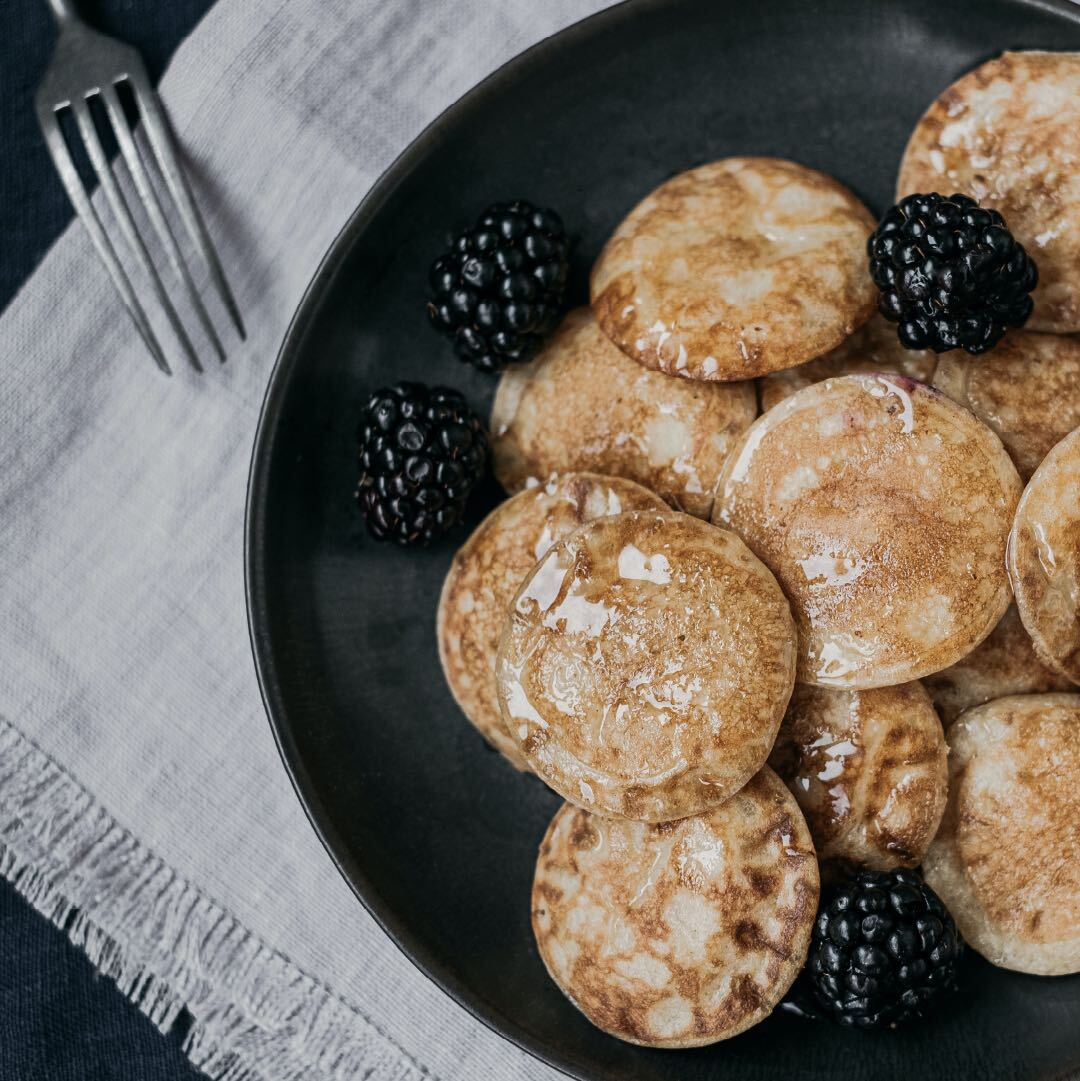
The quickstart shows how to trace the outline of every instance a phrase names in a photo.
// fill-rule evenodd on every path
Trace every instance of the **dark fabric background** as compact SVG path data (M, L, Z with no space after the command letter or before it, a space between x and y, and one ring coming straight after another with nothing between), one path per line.
M100 977L61 932L35 913L7 883L0 882L0 1081L195 1081L203 1076L192 1069L180 1051L183 1025L165 1038L107 980ZM0 0L0 310L8 303L70 219L72 213L40 139L32 108L33 95L51 51L55 31L44 0ZM174 49L210 5L210 0L78 0L82 12L94 26L127 39L139 48L156 80Z

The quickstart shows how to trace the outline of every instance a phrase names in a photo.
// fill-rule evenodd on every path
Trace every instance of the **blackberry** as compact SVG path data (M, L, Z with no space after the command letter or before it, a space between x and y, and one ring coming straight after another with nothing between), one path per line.
M1022 327L1032 312L1031 292L1039 280L1035 263L1010 233L1002 216L995 210L982 209L973 198L959 193L948 197L933 193L909 195L887 211L867 243L871 274L881 293L878 306L885 317L898 324L898 338L904 347L915 350L931 349L938 353L958 348L977 355L993 348L1009 327Z
M862 1027L891 1026L923 1014L933 1001L955 983L962 944L954 923L938 897L915 870L899 869L886 872L861 872L823 894L802 979L802 1002L797 991L793 999L803 1013L817 1011L843 1024Z
M556 322L563 302L568 268L569 242L558 214L521 201L493 204L481 214L475 226L454 237L450 251L439 257L431 267L428 312L434 326L453 340L457 356L487 373L499 372L507 363L527 360L535 353Z
M484 427L458 390L403 382L373 393L364 410L359 429L361 477L356 495L370 533L378 540L391 539L400 545L425 544L460 522L466 502L484 467L489 445Z

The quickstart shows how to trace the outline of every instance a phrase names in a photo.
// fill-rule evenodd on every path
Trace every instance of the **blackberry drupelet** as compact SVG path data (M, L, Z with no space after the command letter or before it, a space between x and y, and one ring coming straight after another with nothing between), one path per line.
M460 522L468 497L483 471L489 446L484 426L457 390L403 382L373 393L363 413L359 429L361 476L356 496L370 533L378 540L390 539L401 545L426 544Z
M562 306L568 267L569 242L558 214L520 200L506 204L494 204L481 214L475 226L455 236L450 250L435 261L430 272L431 297L427 307L433 325L453 340L457 355L483 372L496 373L509 363L528 360L537 351L545 336L554 328Z
M861 872L823 895L803 977L805 994L800 1012L818 1011L842 1024L863 1027L891 1026L921 1015L941 993L954 986L962 944L952 919L937 896L916 871L900 869L886 872Z
M958 193L948 197L933 193L910 195L888 210L867 242L871 274L881 293L878 305L885 318L897 323L900 343L911 350L931 349L939 353L959 347L975 355L991 350L1009 327L1021 327L1032 313L1031 293L1038 281L1037 267L1023 247L1015 240L998 211L982 209L974 199Z

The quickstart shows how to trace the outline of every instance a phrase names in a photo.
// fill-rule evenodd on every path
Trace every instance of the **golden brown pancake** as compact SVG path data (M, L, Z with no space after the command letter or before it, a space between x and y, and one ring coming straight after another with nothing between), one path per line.
M1059 975L1080 971L1080 694L1051 694L1004 697L964 713L950 729L950 794L941 827L924 860L925 877L948 908L968 943L996 966L1041 975Z
M1072 682L1045 666L1039 659L1030 638L1021 622L1015 605L1011 604L993 632L969 654L948 668L923 678L923 682L933 701L946 728L964 711L997 698L1020 694L1042 693L1071 690Z
M999 436L1024 480L1029 478L1052 447L1080 424L1080 339L1057 335L1012 331L989 353L976 357L957 349L942 355L933 382L936 387L973 412Z
M941 725L923 685L916 681L898 686L861 691L797 685L768 762L792 792L805 816L819 857L846 861L878 870L919 864L938 827L947 795L946 745Z
M1009 586L1004 566L1005 542L1022 483L998 438L972 414L927 385L897 376L862 374L831 379L798 391L756 421L730 455L718 483L713 519L717 524L734 529L773 571L790 600L800 631L799 681L818 685L863 689L906 682L954 664L989 634L1009 604Z
M661 1048L695 1047L730 1038L764 1019L786 992L805 961L819 893L818 867L807 827L794 800L770 769L765 768L723 806L679 821L657 824L603 818L567 804L556 814L541 845L532 894L532 923L541 956L553 980L594 1025L624 1041Z
M790 610L773 576L735 535L686 515L637 512L594 520L549 550L523 584L512 604L498 659L498 688L504 723L536 773L565 798L591 811L647 821L666 821L703 811L728 799L764 764L792 690L795 662L795 632Z
M591 302L602 329L621 349L645 367L697 380L742 380L803 363L832 349L872 315L876 293L867 271L865 245L875 221L862 203L834 179L804 166L774 158L728 158L681 173L658 187L630 212L607 243L592 271Z
M715 479L731 445L758 415L754 383L707 384L672 379L662 373L646 370L625 356L600 330L588 307L570 311L549 343L532 363L508 367L498 385L491 420L493 462L496 476L509 492L521 490L530 479L573 470L589 470L607 475L627 477L655 491L674 508L708 518Z
M472 724L519 769L529 768L516 744L502 724L495 684L495 665L499 642L511 599L538 559L555 543L593 518L633 510L665 510L662 499L631 481L585 473L570 473L524 491L494 508L456 554L444 584L437 614L437 636L443 671L456 701Z
M761 408L765 412L787 397L805 387L832 377L856 373L877 373L899 374L923 382L931 382L937 363L937 356L930 350L916 351L903 348L898 341L896 327L879 315L874 316L833 351L797 367L765 375L759 381Z
M1080 685L1080 428L1056 444L1033 475L1019 504L1009 541L1008 568L1021 619L1040 658L1055 671Z
M1010 230L1038 264L1039 278L1029 329L1063 333L1080 329L1080 54L1059 52L1009 52L976 68L946 89L921 118L906 148L898 180L898 196L916 192L964 193L1003 215Z

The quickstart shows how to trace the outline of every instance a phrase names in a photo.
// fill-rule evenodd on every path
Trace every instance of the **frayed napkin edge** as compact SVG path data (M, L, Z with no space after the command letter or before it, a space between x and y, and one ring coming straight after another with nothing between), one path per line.
M0 873L36 911L58 928L162 1033L170 1030L185 1010L192 1020L181 1047L194 1066L218 1081L439 1081L366 1016L268 946L168 866L115 821L72 776L6 719L0 716Z

